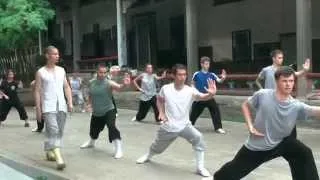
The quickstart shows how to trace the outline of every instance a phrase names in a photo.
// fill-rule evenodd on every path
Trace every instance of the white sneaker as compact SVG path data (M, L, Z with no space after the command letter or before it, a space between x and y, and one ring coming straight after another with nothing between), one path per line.
M119 159L123 156L122 147L121 140L117 139L113 141L115 148L115 153L114 157L115 159Z
M226 134L226 131L224 129L220 128L216 130L216 133L222 134Z
M116 113L116 117L118 117L118 113Z
M142 156L138 159L136 161L137 164L142 164L149 161L150 159L150 158L149 154L146 154Z
M95 145L95 140L91 140L93 139L90 140L86 142L79 147L82 149L93 148Z
M136 116L135 116L130 120L132 121L136 121Z
M209 171L205 168L200 168L202 169L197 169L197 174L198 174L204 177L210 177L211 175Z

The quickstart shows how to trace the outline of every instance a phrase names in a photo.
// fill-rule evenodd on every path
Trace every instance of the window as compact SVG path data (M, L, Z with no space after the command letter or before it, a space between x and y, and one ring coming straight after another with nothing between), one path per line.
M244 0L213 0L213 4L214 6L226 4L231 3L243 1Z
M232 32L232 44L233 60L236 61L251 61L251 50L252 46L251 41L251 31L249 30L244 30L240 31L236 31Z

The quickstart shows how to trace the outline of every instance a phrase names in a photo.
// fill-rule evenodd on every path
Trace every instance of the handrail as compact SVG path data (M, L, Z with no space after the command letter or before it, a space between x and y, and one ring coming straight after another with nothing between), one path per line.
M107 57L97 58L87 59L81 60L77 60L78 63L84 63L97 62L110 61L118 59L118 56L109 56Z

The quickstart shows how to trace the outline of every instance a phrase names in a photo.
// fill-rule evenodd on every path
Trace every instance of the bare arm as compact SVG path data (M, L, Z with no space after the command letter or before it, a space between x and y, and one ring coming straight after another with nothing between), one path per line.
M263 89L262 85L261 84L261 80L263 79L259 74L257 78L255 81L255 82L259 89Z
M296 72L295 71L295 76L298 77L300 77L304 75L307 71L305 71L304 69Z
M159 113L159 120L166 121L167 121L167 118L165 114L165 108L164 103L165 101L163 97L159 96L157 96L157 106Z
M223 83L227 76L227 74L225 70L223 68L221 75L220 74L221 78L220 78L216 75L214 74L215 77L217 82L219 83Z
M143 91L139 85L138 85L137 81L142 79L142 75L140 75L136 77L133 81L134 86L140 91L142 92Z
M41 78L39 72L37 72L36 75L34 87L34 93L35 103L37 116L37 120L40 120L41 118Z
M208 82L208 88L206 89L207 91L207 93L199 93L195 95L196 97L194 98L198 101L205 101L211 99L216 93L216 89L217 91L215 81L211 79L209 79Z
M119 90L125 87L126 86L130 85L130 76L128 76L123 79L123 83L121 84L118 83L114 81L110 80L108 80L110 85L111 85L112 89L115 90Z
M259 132L254 128L253 123L251 112L248 101L246 100L242 105L242 112L246 122L247 127L250 133L257 136L264 136L263 134Z
M166 76L166 71L164 71L161 76L159 76L155 75L156 80L160 80L165 78Z
M68 82L66 78L64 78L64 92L66 97L69 110L70 112L72 109L73 104L72 101L72 92Z
M302 65L303 67L303 69L297 72L295 72L295 74L297 77L301 77L302 76L306 74L304 73L307 73L309 71L310 67L310 59L307 58L305 61L306 62Z

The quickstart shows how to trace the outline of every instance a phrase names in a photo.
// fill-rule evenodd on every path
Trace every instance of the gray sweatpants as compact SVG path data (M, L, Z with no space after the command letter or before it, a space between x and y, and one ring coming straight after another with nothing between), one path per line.
M44 147L45 151L51 150L56 148L60 148L64 130L64 128L66 120L66 113L62 111L60 111L56 113L45 113L43 114L44 116L46 131L46 137L47 139L45 140Z
M155 140L152 144L150 148L150 152L154 154L159 154L163 152L177 137L181 137L185 139L190 143L192 144L194 150L197 151L204 151L205 147L202 134L195 128L190 124L191 125L187 125L184 129L179 132L169 132L163 128L160 127L160 128L157 133L156 139Z

